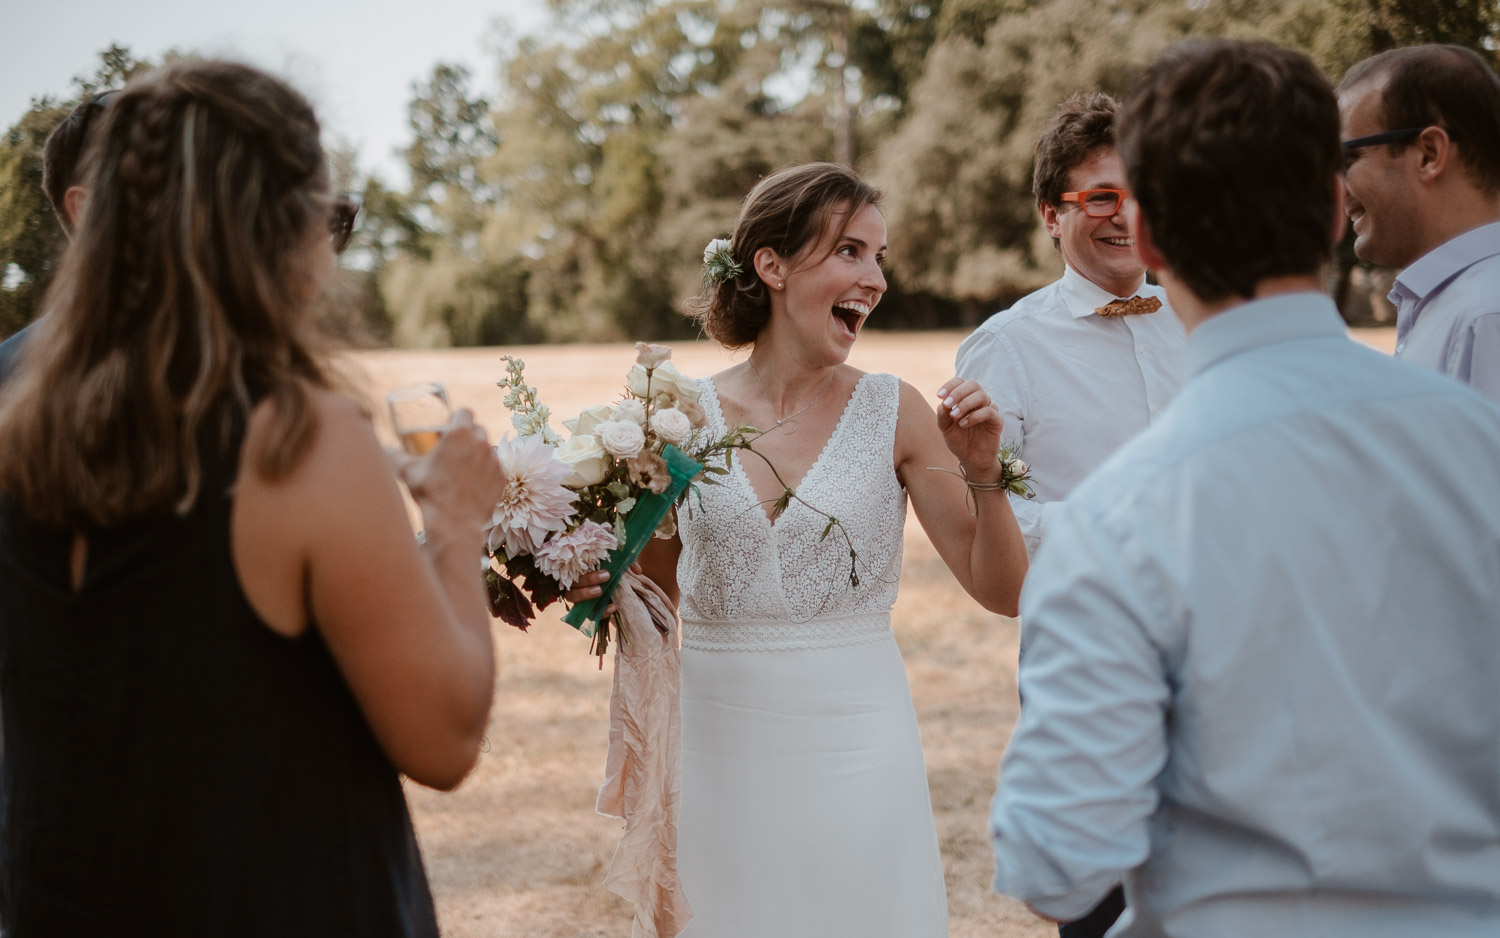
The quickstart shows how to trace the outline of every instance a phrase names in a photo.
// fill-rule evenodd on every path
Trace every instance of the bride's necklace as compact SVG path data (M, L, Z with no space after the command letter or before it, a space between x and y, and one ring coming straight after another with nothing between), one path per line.
M769 395L762 379L752 360L746 359L756 377L758 384L775 420L775 427L771 430L781 430L788 435L796 433L798 427L795 418L807 410L820 399L832 384L834 375L830 374L828 379L818 393L806 404L791 414L783 418L776 417L776 408Z

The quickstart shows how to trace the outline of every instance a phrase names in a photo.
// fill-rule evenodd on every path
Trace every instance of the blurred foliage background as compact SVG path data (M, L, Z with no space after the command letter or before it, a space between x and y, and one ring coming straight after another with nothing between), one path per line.
M549 0L549 25L501 44L489 81L442 62L412 88L406 188L362 171L358 153L334 147L335 187L362 194L365 208L357 240L321 312L353 343L425 347L683 337L698 331L680 310L698 288L702 245L731 228L741 196L763 175L794 162L835 159L853 164L882 187L890 236L890 289L875 328L970 326L1060 273L1058 254L1040 229L1030 191L1031 148L1055 105L1076 90L1121 92L1136 69L1167 44L1192 36L1260 37L1304 50L1335 83L1349 65L1374 52L1415 42L1451 42L1474 48L1495 63L1500 7L1494 0L568 0ZM77 99L99 88L115 86L151 65L118 45L102 52L96 74L76 79L72 99L39 98L0 141L0 338L35 317L64 240L40 189L42 142ZM1354 323L1390 315L1382 300L1391 274L1357 267L1346 244L1334 287L1346 316Z

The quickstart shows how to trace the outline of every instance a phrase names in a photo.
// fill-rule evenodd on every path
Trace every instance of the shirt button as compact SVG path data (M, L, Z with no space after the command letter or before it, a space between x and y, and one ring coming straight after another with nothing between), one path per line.
M1160 408L1154 404L1150 409L1151 414L1156 414Z
M1137 345L1136 350L1138 354L1144 354L1145 350L1144 345Z
M1404 342L1397 344L1396 349L1395 349L1398 354L1404 351Z

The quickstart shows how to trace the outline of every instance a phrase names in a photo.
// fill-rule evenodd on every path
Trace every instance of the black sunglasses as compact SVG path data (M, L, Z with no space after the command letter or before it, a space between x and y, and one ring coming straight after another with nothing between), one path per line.
M342 253L348 246L352 238L358 214L362 205L360 198L356 195L345 193L337 196L332 199L329 224L332 245L335 253Z
M1344 141L1340 144L1345 153L1366 147L1404 142L1414 138L1422 133L1427 127L1418 127L1384 132Z

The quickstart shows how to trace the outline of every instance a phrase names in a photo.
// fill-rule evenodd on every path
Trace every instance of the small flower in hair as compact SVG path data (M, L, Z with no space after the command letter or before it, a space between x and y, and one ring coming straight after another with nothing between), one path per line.
M714 283L723 283L743 273L743 267L733 258L731 239L718 238L709 242L704 251L703 258L705 280Z

